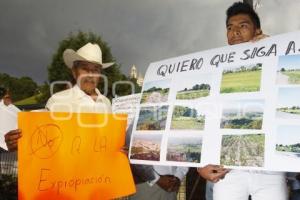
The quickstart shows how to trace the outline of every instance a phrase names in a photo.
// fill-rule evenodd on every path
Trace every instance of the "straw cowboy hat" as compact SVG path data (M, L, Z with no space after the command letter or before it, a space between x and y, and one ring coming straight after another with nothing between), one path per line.
M94 63L99 64L101 65L103 69L107 68L113 65L115 63L102 63L102 52L98 44L87 43L87 44L82 47L76 51L75 51L72 49L66 49L63 53L63 58L66 65L70 68L74 67L73 66L73 62L76 61L86 61Z

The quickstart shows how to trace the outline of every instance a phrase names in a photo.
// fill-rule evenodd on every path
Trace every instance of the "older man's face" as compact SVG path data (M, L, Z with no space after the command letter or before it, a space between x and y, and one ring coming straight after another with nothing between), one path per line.
M95 93L95 89L97 86L99 82L101 71L101 66L98 64L93 63L85 61L76 61L75 60L74 65L72 69L74 79L75 78L78 85L86 94L91 95Z

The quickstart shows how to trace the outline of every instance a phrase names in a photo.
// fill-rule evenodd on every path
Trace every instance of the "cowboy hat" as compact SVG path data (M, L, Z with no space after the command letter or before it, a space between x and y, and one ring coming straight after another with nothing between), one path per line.
M99 64L101 65L103 69L107 68L113 65L115 63L102 63L102 52L98 44L87 43L87 44L82 47L76 51L75 51L72 49L66 49L63 53L63 58L66 65L70 68L74 67L73 66L73 62L76 61L86 61L94 63Z

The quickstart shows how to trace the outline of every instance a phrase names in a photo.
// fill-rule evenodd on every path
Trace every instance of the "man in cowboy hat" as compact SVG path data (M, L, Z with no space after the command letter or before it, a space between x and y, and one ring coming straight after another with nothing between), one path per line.
M111 112L111 104L108 98L101 94L97 88L100 78L101 74L101 70L110 67L115 63L102 63L102 53L100 47L96 44L88 43L76 51L70 49L66 49L63 54L63 58L66 65L71 68L73 77L76 81L76 85L71 88L57 93L53 95L48 101L46 105L46 109L50 111L59 112L74 112L107 113ZM17 151L17 141L22 135L21 130L13 130L5 134L5 141L9 151Z
M111 112L111 104L109 100L99 92L97 88L100 78L101 74L101 70L110 67L114 63L102 63L102 53L100 47L96 44L88 43L76 51L70 49L66 49L63 54L63 58L66 65L72 70L72 74L76 82L75 86L67 90L55 94L47 101L46 108L51 111L68 112L99 112L101 113L106 112Z

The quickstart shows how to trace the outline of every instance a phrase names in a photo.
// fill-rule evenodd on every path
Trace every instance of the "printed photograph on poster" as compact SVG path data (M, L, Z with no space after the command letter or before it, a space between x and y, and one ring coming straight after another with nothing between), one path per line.
M144 160L159 161L160 159L160 151L161 145L162 135L144 134L135 134L133 137L131 148L130 159Z
M241 100L239 101L234 101L228 102L223 105L222 117L221 119L220 128L225 129L262 129L263 120L264 108L264 101L262 100Z
M204 130L205 122L205 115L201 109L201 107L193 106L194 105L185 106L179 105L175 105L173 109L171 125L171 130Z
M141 107L139 113L138 119L137 126L136 130L164 130L166 126L166 124L168 109L169 106L152 106L150 107Z
M279 84L292 84L290 85L300 84L300 55L287 55L285 56L279 56L277 70L276 83Z
M179 100L188 100L197 99L209 96L210 94L211 86L210 81L212 78L213 77L208 74L198 75L197 79L191 78L192 79L187 79L184 81L180 80L180 83L178 83L176 88L178 89L176 92L176 99Z
M278 89L278 104L276 110L276 116L277 118L286 119L300 119L300 87L286 88L288 87L283 87Z
M222 137L221 156L220 161L221 165L234 166L239 166L260 167L264 167L264 159L265 139L265 135L262 133L259 134L254 134L232 135L223 135Z
M300 126L292 125L283 125L285 126L280 126L277 128L276 139L276 152L281 155L285 156L294 157L300 158Z
M141 100L141 104L146 103L158 103L167 102L170 89L171 80L159 80L161 81L156 81L148 82L144 84L143 89Z
M169 161L181 162L185 162L200 163L201 159L202 139L202 137L170 137L168 138L167 151L167 156L166 160Z
M256 92L260 91L261 85L261 81L262 65L261 63L258 63L254 64L242 66L241 66L225 68L223 71L221 84L220 93L233 93L252 92Z

